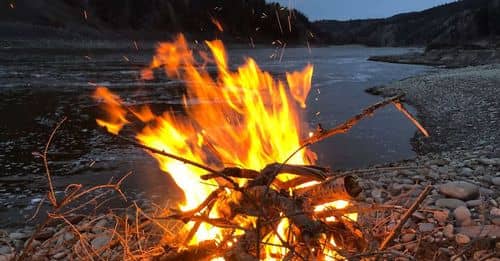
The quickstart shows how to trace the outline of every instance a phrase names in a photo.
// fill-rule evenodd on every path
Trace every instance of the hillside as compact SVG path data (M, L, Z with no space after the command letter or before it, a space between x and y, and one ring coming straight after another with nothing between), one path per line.
M193 36L211 36L216 35L234 42L248 42L252 40L257 43L262 42L269 43L276 40L292 43L304 43L310 36L311 24L307 18L298 11L285 9L278 4L269 4L262 0L234 0L230 1L214 0L152 0L148 1L136 0L18 0L14 1L0 0L0 37L5 38L63 38L76 39L83 38L112 39L118 37L140 39L162 39L174 33L183 32ZM214 20L219 21L223 29L223 33L219 32Z
M402 46L417 45L422 46L430 44L465 44L481 42L486 42L490 44L496 44L500 35L500 0L462 0L422 11L396 15L385 19L374 19L345 21L325 20L315 22L314 25L321 39L330 44L363 44L373 46Z

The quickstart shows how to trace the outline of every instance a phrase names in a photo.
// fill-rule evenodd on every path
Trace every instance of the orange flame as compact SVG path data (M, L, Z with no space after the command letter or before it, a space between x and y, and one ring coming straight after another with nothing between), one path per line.
M144 79L154 78L153 70L162 67L168 77L182 80L186 86L186 93L183 99L186 116L180 116L172 111L165 112L161 115L156 115L147 107L136 109L125 107L119 97L102 87L98 87L93 97L104 100L104 109L108 115L108 119L98 119L97 123L116 135L128 122L127 115L133 115L146 125L136 138L144 145L216 168L222 168L226 166L238 166L249 169L260 170L270 163L283 161L300 146L300 138L308 132L301 132L302 123L300 115L300 108L305 108L307 95L310 89L313 72L313 66L309 64L303 70L286 74L286 82L274 79L269 72L261 70L253 59L247 59L245 63L233 71L228 66L227 55L222 42L218 40L206 42L217 69L217 77L212 76L203 66L210 62L207 55L203 53L196 57L188 46L185 38L181 35L173 42L161 43L148 69L143 70L141 74ZM161 169L170 174L176 183L186 193L185 201L178 205L183 212L198 207L216 187L201 181L200 176L207 173L203 170L163 156L153 155L158 161ZM203 222L189 244L197 244L204 240L222 240L223 230ZM278 226L277 235L272 233L265 237L277 244L280 236L284 237L290 225L287 219L283 218ZM303 149L288 161L292 164L312 164ZM266 246L266 258L272 259L272 256L283 256L284 247ZM215 207L208 215L214 219L221 216ZM250 219L239 222L252 226L254 222ZM185 228L190 230L194 224L188 223ZM197 57L201 57L202 61L198 62ZM241 185L246 180L240 180Z

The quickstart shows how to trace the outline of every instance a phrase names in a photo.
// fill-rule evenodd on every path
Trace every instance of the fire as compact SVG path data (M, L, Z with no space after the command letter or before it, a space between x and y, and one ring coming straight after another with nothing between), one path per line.
M104 101L104 109L107 113L107 118L96 120L99 125L107 128L109 132L116 134L134 117L146 126L135 136L139 142L149 147L172 154L218 169L226 167L237 166L248 169L260 170L270 163L285 161L300 145L300 139L309 133L302 128L301 109L306 107L306 99L310 90L313 71L313 66L309 64L301 71L287 73L284 81L273 78L270 73L262 70L253 59L249 58L234 71L229 66L226 52L221 40L207 41L209 54L202 51L195 54L189 47L184 37L180 35L174 42L160 43L149 67L140 73L144 79L153 79L155 69L163 69L168 77L181 80L186 85L186 93L183 100L186 115L182 116L170 110L157 116L148 108L127 108L119 98L104 87L98 87L93 97ZM202 181L199 177L207 172L167 157L152 154L157 160L161 169L169 174L184 192L185 200L179 204L180 211L189 211L200 205L217 187L216 181ZM265 258L271 260L285 255L287 250L283 247L280 238L287 238L291 226L287 218L282 218L276 232L271 232L263 238L271 243L265 247ZM225 230L202 222L194 236L188 241L188 245L195 245L205 240L223 241ZM290 164L306 165L314 163L310 153L303 149L289 160ZM210 218L219 218L222 214L215 208L205 210ZM207 70L208 64L215 64L217 71L216 77ZM242 220L238 223L255 227L254 220ZM294 175L280 175L279 179L284 180L293 179ZM191 222L185 225L185 231L191 230L195 225ZM246 179L238 179L239 185L245 184Z

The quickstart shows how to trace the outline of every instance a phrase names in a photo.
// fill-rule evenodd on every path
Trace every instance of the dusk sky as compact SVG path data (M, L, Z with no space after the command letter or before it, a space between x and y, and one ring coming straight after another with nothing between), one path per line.
M306 14L310 20L331 19L344 20L370 18L381 18L404 12L418 11L433 7L444 3L455 2L452 0L273 0L275 1L268 0L268 2L278 2L283 5L288 7L291 2L292 6Z

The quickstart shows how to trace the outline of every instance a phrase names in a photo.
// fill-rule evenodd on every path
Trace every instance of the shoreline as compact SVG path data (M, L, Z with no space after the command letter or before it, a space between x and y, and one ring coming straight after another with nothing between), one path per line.
M369 61L383 62L399 64L409 64L422 65L435 66L447 68L459 68L471 66L476 66L500 63L500 49L496 48L482 48L470 49L459 47L453 47L455 48L432 49L421 52L412 52L400 55L373 56L369 57Z
M459 69L447 69L405 79L383 86L377 86L366 89L368 93L385 97L404 94L404 100L418 110L418 116L431 135L428 139L417 133L412 142L415 149L420 155L432 152L440 152L458 149L467 149L489 144L498 147L500 143L500 132L497 127L500 122L500 100L500 89L496 86L500 85L500 64L493 64Z

